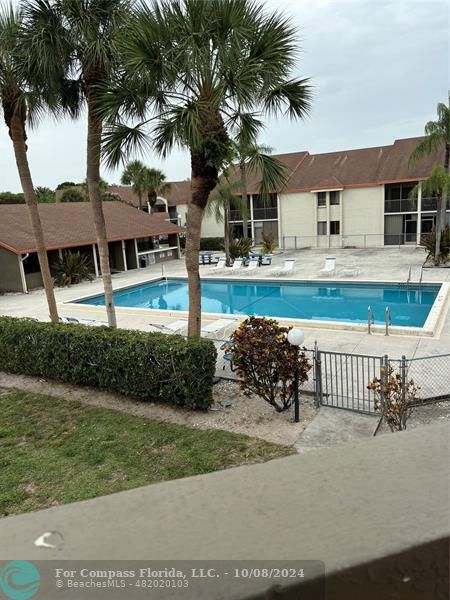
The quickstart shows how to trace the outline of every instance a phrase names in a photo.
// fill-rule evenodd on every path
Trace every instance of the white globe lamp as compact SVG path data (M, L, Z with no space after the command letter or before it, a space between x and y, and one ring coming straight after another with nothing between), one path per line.
M289 343L294 346L300 346L303 344L305 337L303 331L299 329L294 328L288 331L287 338Z

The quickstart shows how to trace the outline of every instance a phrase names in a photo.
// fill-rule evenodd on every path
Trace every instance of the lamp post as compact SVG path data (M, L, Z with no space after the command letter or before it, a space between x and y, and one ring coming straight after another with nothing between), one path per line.
M299 413L299 369L298 360L297 360L295 369L294 374L294 422L300 422ZM304 334L302 330L296 329L294 328L288 331L287 338L288 342L292 345L298 347L302 345L304 341Z

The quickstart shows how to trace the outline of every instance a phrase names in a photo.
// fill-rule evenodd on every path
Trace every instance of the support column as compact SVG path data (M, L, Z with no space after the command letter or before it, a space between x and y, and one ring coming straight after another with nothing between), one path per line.
M19 267L20 276L21 278L22 288L24 293L28 293L28 291L25 273L23 263L24 257L21 255L17 255Z
M138 253L138 248L137 241L138 240L134 239L134 243L135 249L136 259L137 267L139 270L140 266L140 265Z
M96 244L92 244L93 258L94 263L95 275L98 279L99 275L100 277L98 265L96 248Z
M330 236L330 192L326 192L326 205L327 225L327 236L328 248L330 248L331 241Z
M420 181L418 185L417 208L417 226L416 241L416 245L419 246L421 241L421 228L422 196L422 190Z
M278 245L281 246L281 240L282 238L281 233L282 227L281 218L280 201L280 197L278 193L277 194L277 215L278 235Z
M123 259L124 268L124 272L128 270L127 266L126 247L126 243L123 239L121 242Z
M252 239L255 240L254 219L253 195L254 194L251 194L249 199L250 213L251 234ZM244 232L244 237L248 237L248 232Z
M340 243L341 249L343 246L343 228L344 230L343 223L343 191L341 192L340 190L339 195L339 211L340 231Z

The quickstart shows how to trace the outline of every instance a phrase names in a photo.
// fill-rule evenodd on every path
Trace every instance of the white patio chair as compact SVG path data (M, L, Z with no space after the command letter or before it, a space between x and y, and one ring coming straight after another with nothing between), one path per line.
M243 259L241 258L236 258L233 263L232 267L231 268L231 272L234 274L239 274L239 271L242 271L243 261Z
M237 324L238 320L236 318L228 317L229 318L223 317L225 318L220 318L205 325L202 325L201 329L201 333L207 335L217 336L221 335L225 332L227 328L234 324Z
M161 330L161 331L169 333L180 334L187 328L188 323L187 319L179 319L166 324L158 323L149 323L150 327Z
M256 274L259 268L259 259L257 258L252 258L254 259L250 259L248 266L243 272L244 275L251 275Z
M219 261L208 271L211 273L217 273L218 271L222 271L226 266L226 261L225 257L221 257L217 260Z
M94 319L90 319L70 317L66 317L60 316L59 318L59 322L69 324L80 324L93 327L98 326L96 327L103 326L108 326L108 322L104 321L99 321Z
M269 270L269 273L275 275L283 275L292 273L294 270L295 263L295 259L286 259L283 266L282 267L274 268Z
M323 268L319 270L319 274L328 276L336 272L336 257L332 256L328 256L325 260L324 266Z

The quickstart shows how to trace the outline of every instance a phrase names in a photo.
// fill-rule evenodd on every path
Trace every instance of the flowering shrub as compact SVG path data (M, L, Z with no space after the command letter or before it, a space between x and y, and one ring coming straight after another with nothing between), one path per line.
M264 318L250 317L244 321L232 336L227 351L232 352L234 369L241 378L241 387L247 395L255 393L274 407L277 412L281 412L289 408L292 404L295 390L294 375L297 365L299 370L299 384L303 383L308 379L308 375L311 365L304 352L289 343L286 338L287 332L292 328L280 326L276 320Z
M419 398L418 389L413 380L405 380L404 382L400 373L395 373L391 367L387 373L385 379L374 378L367 387L375 392L375 410L382 412L379 426L382 420L386 421L392 431L400 431L406 429L407 421L412 411L412 403L416 402Z

